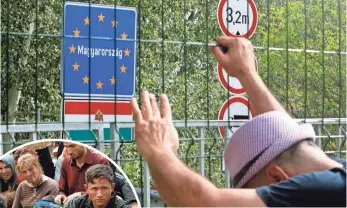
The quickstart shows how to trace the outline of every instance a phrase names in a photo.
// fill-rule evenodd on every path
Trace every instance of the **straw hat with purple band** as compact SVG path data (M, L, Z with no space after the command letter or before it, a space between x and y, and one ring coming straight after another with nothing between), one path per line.
M229 142L224 154L225 162L228 169L233 180L233 185L236 189L242 187L269 163L280 154L293 145L305 139L315 139L315 133L311 124L304 124L300 125L293 120L289 115L284 112L277 112L273 111L262 114L254 118L242 126L234 133Z

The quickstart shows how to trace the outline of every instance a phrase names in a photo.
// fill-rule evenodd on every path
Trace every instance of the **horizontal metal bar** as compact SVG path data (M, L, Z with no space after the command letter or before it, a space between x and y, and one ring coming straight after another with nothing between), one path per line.
M330 138L334 139L339 138L345 138L345 135L340 135L334 134L336 135L324 136L321 135L321 136L316 135L316 139L317 138L325 139ZM214 138L194 138L194 141L203 141L214 140ZM180 142L189 142L193 139L189 138L180 138ZM220 136L215 139L222 140L226 140L229 138L221 138L221 136Z
M293 119L298 123L308 123L313 125L317 125L322 124L323 121L325 125L330 124L339 124L339 120L341 124L346 124L347 120L347 118L316 118L311 118L309 119Z
M331 138L333 139L338 138L345 138L345 135L332 135L328 136L316 136L316 138L324 138L322 139Z
M120 38L95 37L83 36L77 37L69 35L53 34L44 34L40 33L38 34L37 35L39 37L60 38L68 37L69 38L93 39L111 40L130 41L134 42L134 41L146 43L168 44L184 45L199 46L216 46L216 44L214 43L199 42L187 41L188 42L183 41L165 40L159 39L155 40L141 39L128 39L124 40ZM312 53L317 53L332 54L336 54L347 55L347 51L325 51L309 49L290 49L284 48L270 47L254 46L255 50L260 50L281 51L298 52L303 53L301 52ZM9 35L16 36L36 36L36 35L36 33L14 32L9 32ZM8 33L6 32L1 32L1 35L5 35Z
M106 140L100 141L102 140L97 141L97 142L101 144L106 143L104 144L118 143L122 143L125 145L131 145L133 144L133 140L129 141L122 141L114 140L110 139L112 140ZM320 138L322 139L326 139L330 138L332 139L341 138L345 138L345 135L340 135L322 136L318 136L317 134L316 139ZM215 139L213 138L194 138L195 143L196 142L203 141L211 141ZM87 144L95 144L96 141L85 140L78 140L81 142ZM193 140L190 138L181 138L180 137L179 142L190 142ZM16 144L24 144L31 141L32 140L27 140L29 141L20 141L14 143ZM218 141L223 140L228 140L228 138L223 138L220 136L216 138ZM0 142L0 146L2 144L6 145L11 144L13 144L13 142ZM197 145L200 143L196 143ZM51 137L50 139L52 139ZM56 137L55 139L57 139Z
M140 160L139 156L137 159L137 157L135 158L122 158L121 157L120 162L124 162L131 161ZM191 155L186 158L192 159L197 158L209 158L208 154L204 156L192 155ZM214 158L221 158L224 156L221 154L217 155L212 155L209 157ZM324 151L325 153L330 154L335 153L339 153L340 151ZM179 156L179 158L184 159L187 157L184 156ZM343 151L340 152L343 153L347 153L347 150L345 150Z
M41 38L44 37L55 38L59 38L64 37L60 34L51 34L37 33L39 34L34 33L20 32L15 32L11 31L9 32L0 32L1 35L5 35L9 34L11 36L33 36L37 37L36 36Z
M324 153L328 154L339 153L340 153L340 151L324 151ZM346 149L345 151L341 151L342 154L343 153L347 153Z
M59 131L82 130L91 130L103 128L103 126L110 123L95 122L89 123L88 122L82 123L65 123L64 125L60 122L52 123L48 123L28 124L12 124L6 125L3 121L1 124L1 133L13 133L36 132L55 132ZM173 125L178 128L193 127L211 127L240 126L249 120L232 120L228 121L210 120L211 121L203 120L187 120L189 121L176 120ZM332 124L346 124L347 119L345 118L341 119L337 118L328 118L324 119L318 118L320 119L293 119L299 123L309 123L313 125L317 125L322 124L323 121L325 125ZM134 122L133 121L129 122L117 122L117 126L120 128L134 128Z
M65 123L65 125L59 122L60 123L41 124L37 124L37 129L35 124L29 124L9 125L1 125L1 133L8 133L8 132L13 133L17 133L36 132L51 132L64 131L77 130L81 130L98 129L103 128L104 124L98 123L90 123L92 124L86 123Z
M336 51L323 51L319 50L306 49L298 49L284 48L268 47L264 47L254 46L254 49L258 50L262 50L279 51L283 51L294 52L298 52L315 53L322 53L324 52L324 54L338 54L347 55L347 52L341 51L342 52Z

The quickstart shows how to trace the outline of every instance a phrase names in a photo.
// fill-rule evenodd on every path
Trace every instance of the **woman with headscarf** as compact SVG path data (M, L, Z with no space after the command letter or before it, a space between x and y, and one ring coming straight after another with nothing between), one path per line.
M29 208L33 207L36 202L40 200L44 197L50 195L57 195L59 190L58 183L52 179L44 175L43 176L43 171L38 160L38 158L31 154L25 154L20 156L17 162L16 167L17 171L23 176L25 180L20 183L16 191L14 202L12 208Z
M0 192L3 197L6 201L8 206L11 207L14 199L15 197L16 187L17 189L16 182L17 174L16 174L13 156L12 154L7 154L7 155L3 157L0 161Z

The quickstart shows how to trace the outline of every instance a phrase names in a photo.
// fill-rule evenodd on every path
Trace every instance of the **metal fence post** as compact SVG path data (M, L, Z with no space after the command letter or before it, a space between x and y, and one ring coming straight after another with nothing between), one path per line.
M226 167L224 159L224 153L222 157L223 158L223 162L225 167L225 173L224 171L225 177L225 188L231 188L231 180L229 172L227 168ZM232 134L228 127L224 127L224 130L225 134L224 132L225 137L224 139L225 143L225 147L227 147L227 146L229 139L232 135Z
M119 166L120 164L120 155L117 156L117 158L116 158L116 154L120 147L120 141L117 127L116 123L111 123L110 126L110 137L111 155L111 159L118 162L117 163Z
M1 143L0 151L0 155L3 155L4 151L3 148L4 148L2 136L2 131L0 134L0 145Z
M150 174L148 165L146 161L144 161L144 203L143 201L144 207L150 207L150 200L151 202L150 197Z
M342 133L340 125L337 125L337 131L339 138L338 136L337 145L338 157L342 158L341 157L341 153L342 145L341 147L342 143Z
M105 151L105 147L104 132L104 128L102 127L100 128L99 128L95 131L96 135L98 138L97 145L96 147L99 151L104 153Z
M316 144L321 148L322 148L321 139L321 125L317 125L317 133Z
M199 146L199 150L200 156L199 161L200 175L205 176L205 164L204 166L205 158L205 149L204 151L205 146L204 133L204 127L203 129L202 127L198 129L198 136L200 139Z
M36 141L37 139L37 133L35 132L31 132L30 134L30 138L32 141Z
M38 136L37 132L34 132L30 133L30 138L33 142L34 141L38 140ZM37 123L40 122L40 109L38 108L36 112L37 116Z

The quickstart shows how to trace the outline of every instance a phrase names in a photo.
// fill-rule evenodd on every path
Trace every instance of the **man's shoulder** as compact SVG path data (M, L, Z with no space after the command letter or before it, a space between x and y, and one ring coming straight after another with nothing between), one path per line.
M331 159L343 165L343 168L346 169L346 159L343 159L339 157L331 157Z
M121 197L117 196L115 198L115 202L114 207L121 208L131 208L133 207L126 202L128 201L123 200Z
M46 183L48 184L46 185L53 186L51 185L58 186L58 182L53 179L49 177L47 177Z
M74 207L72 208L83 207L90 207L88 203L88 196L89 198L88 194L84 194L73 198L71 202L69 202L69 206L67 207Z
M331 169L323 171L312 172L296 176L288 180L294 182L299 182L303 185L307 187L317 188L321 188L325 190L326 191L327 189L338 190L345 189L346 187L346 170L342 167L336 167Z
M25 189L30 188L27 184L25 180L23 181L18 185L17 190L20 190L18 191Z
M72 161L72 158L69 156L68 156L62 159L62 168L65 168L67 166L65 165L70 165Z
M115 177L120 180L124 180L125 178L123 175L117 172L115 172Z
M331 188L336 190L336 188L341 189L345 189L346 185L346 171L344 168L340 167L337 167L323 171L316 171L298 175L288 179L288 180L277 184L275 185L282 186L296 186L299 188L307 188L311 187L316 188L323 188L327 189ZM325 186L328 185L328 187Z
M74 198L73 199L69 204L69 207L77 208L82 207L92 207L91 203L90 205L89 195L87 194L83 194L85 195L78 196ZM127 202L122 199L118 197L114 198L113 199L113 200L108 203L110 204L106 207L112 206L110 207L123 208L131 208L131 205L128 205Z
M296 176L277 184L261 187L256 189L257 192L267 206L335 206L346 205L346 171L342 168L335 168L323 171L312 172Z
M92 150L88 150L94 163L97 164L103 163L104 164L108 164L109 162L107 158L106 158L102 155L97 152Z

